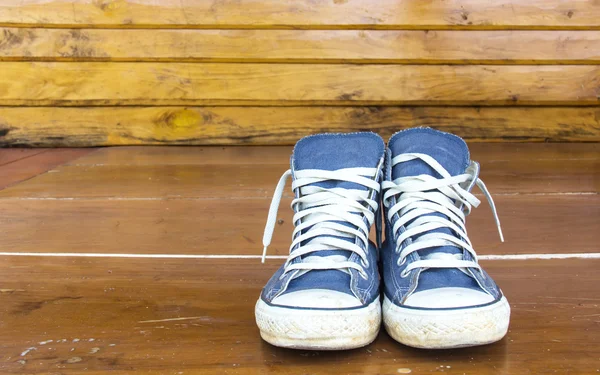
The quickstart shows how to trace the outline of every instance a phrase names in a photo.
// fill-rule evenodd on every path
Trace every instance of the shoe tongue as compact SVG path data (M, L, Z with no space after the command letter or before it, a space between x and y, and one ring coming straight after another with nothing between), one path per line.
M349 134L322 134L306 137L297 142L293 153L292 164L294 170L317 169L331 171L341 169L362 167L373 168L377 167L384 152L384 144L382 139L374 133L351 133ZM330 188L336 187L367 190L365 186L349 182L331 180L313 184L321 187Z
M469 164L470 157L467 145L462 139L454 135L428 128L416 128L400 132L393 136L389 143L389 147L392 153L392 157L407 153L419 153L428 155L435 159L452 176L463 174ZM458 270L452 269L430 269L421 273L417 291L447 286L447 282L451 280L458 286L468 285L472 286L473 280ZM417 159L397 164L392 170L392 180L401 177L414 176L426 174L439 178L443 177L422 160ZM463 252L455 247L444 246L417 251L422 258L436 253L459 254ZM438 232L455 235L450 229L439 229L428 233ZM447 218L444 214L431 214L437 216Z
M395 156L405 153L419 153L429 155L439 163L453 176L464 173L469 164L470 155L466 143L460 138L451 134L442 132L427 128L415 128L398 133L390 140L389 147L392 151L392 155ZM440 178L442 177L423 161L419 159L409 161L398 164L392 169L392 179L402 177L420 175L425 174Z
M385 145L381 137L373 133L364 132L362 133L336 134L322 134L305 137L296 144L292 158L292 166L294 171L312 169L327 170L331 171L340 169L364 167L376 169L385 151ZM291 291L314 288L316 284L320 289L332 289L352 294L350 287L350 275L336 270L313 270L289 282L287 292ZM368 190L365 186L351 182L328 180L313 185L330 189L336 188ZM307 255L327 256L341 255L347 258L352 254L348 251L338 250L334 251L323 251ZM339 222L344 225L353 226L348 222ZM349 238L341 238L351 242ZM346 289L340 287L346 285Z

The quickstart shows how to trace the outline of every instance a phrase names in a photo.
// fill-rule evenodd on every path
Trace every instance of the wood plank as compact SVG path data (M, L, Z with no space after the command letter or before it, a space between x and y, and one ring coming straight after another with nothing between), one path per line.
M480 178L484 180L493 194L559 193L600 193L600 160L559 161L545 159L543 160L533 160L525 163L521 162L499 161L482 165Z
M566 2L559 0L498 0L491 2L483 2L476 0L436 0L424 2L417 0L394 1L380 0L375 6L371 0L334 1L328 2L304 0L300 1L258 0L233 1L185 0L142 1L124 0L81 1L73 0L4 0L0 6L0 24L9 26L78 27L129 27L238 28L417 28L425 29L444 28L496 29L517 28L600 28L600 7L595 0L579 0Z
M270 203L269 199L167 200L36 200L0 199L0 226L3 230L0 252L69 253L201 254L258 255L262 252L262 237ZM543 195L539 196L499 196L495 198L506 242L500 243L492 214L486 203L473 211L467 222L470 237L479 255L500 254L579 253L597 252L600 239L600 196L562 195ZM278 216L279 220L268 255L287 255L292 233L290 198L282 200Z
M92 151L92 149L56 149L54 150L47 150L31 156L0 166L0 190L17 184L44 173L60 165L73 160Z
M476 143L468 142L468 146L470 150L471 159L480 162L484 168L493 168L493 165L486 164L501 161L513 161L528 162L532 160L558 160L562 161L589 160L596 160L600 159L600 143L512 143L508 142L502 143ZM90 154L89 157L94 157L95 154ZM98 151L100 157L102 151ZM81 159L87 159L87 156ZM79 159L75 162L79 163Z
M27 158L40 153L46 151L46 149L40 148L36 149L18 148L12 149L0 149L0 166L14 162L23 159Z
M600 66L571 65L557 66L499 66L407 65L299 64L131 63L91 62L87 63L5 62L0 87L0 105L156 105L201 104L260 105L377 104L419 104L544 105L600 105Z
M293 150L293 146L281 146L261 147L251 146L217 147L213 146L203 147L175 146L166 147L160 146L125 146L121 147L101 148L92 153L77 159L67 165L89 166L94 165L173 165L264 164L280 165L284 168L288 167L290 156ZM468 142L471 158L480 162L486 169L494 166L486 164L499 161L511 161L528 162L532 160L600 160L600 143L476 143Z
M270 201L263 199L212 200L198 201L166 201L162 200L126 201L102 200L64 201L46 200L40 201L0 200L3 214L0 219L5 231L0 251L25 252L132 253L151 254L234 254L257 255L262 251L262 236ZM292 230L289 199L282 203L281 224L277 225L278 238L270 249L270 255L287 254Z
M248 144L257 145L291 145L304 135L325 132L343 132L369 130L376 132L386 139L398 130L411 127L428 126L454 133L472 141L600 141L600 107L381 107L140 107L35 107L31 108L13 107L0 107L0 146L77 146L166 144L203 145L217 144L224 145Z
M271 198L275 186L280 176L289 167L282 165L273 164L261 165L234 165L209 164L205 165L159 165L137 166L133 165L79 166L65 166L13 187L0 191L0 197L57 198L178 199L253 198ZM519 161L498 161L483 167L481 177L493 194L583 193L592 194L600 192L600 160L559 161L545 159L530 161L526 163ZM292 197L292 191L286 190L285 196Z
M277 165L242 165L238 166L222 165L207 165L203 166L187 165L171 165L167 166L105 166L90 167L67 166L56 170L13 188L0 192L0 197L59 198L73 197L86 198L134 198L178 199L195 198L205 199L226 198L266 198L271 196L275 185L283 172L288 168ZM287 192L288 197L293 193Z
M173 30L60 29L0 28L0 61L161 61L244 62L361 63L440 64L600 64L600 33L596 31L426 31L406 30L401 31L369 30Z
M323 374L332 372L396 374L399 368L408 368L415 374L446 372L473 375L506 373L533 374L565 373L576 374L592 374L598 370L597 354L600 350L597 313L600 302L600 260L514 261L483 262L484 266L502 287L512 305L511 325L507 337L496 344L473 348L439 351L427 351L408 348L392 341L383 331L373 345L348 352L316 352L278 349L261 341L254 320L253 310L258 293L277 265L257 266L253 260L220 261L97 259L44 259L9 257L0 261L0 279L3 289L0 311L0 341L2 368L6 373L105 373L109 371L120 374L154 373L251 374L262 373L279 374L300 373Z
M180 146L122 146L120 147L106 147L100 148L94 153L78 159L67 165L85 166L130 165L128 166L169 165L249 165L255 164L280 166L284 170L290 166L290 157L293 150L293 146L230 146L226 147L210 146L202 147ZM580 145L589 147L596 144L600 153L600 143L584 143Z

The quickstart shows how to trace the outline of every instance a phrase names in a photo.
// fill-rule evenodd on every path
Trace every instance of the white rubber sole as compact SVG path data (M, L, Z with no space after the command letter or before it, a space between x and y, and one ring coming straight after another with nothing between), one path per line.
M330 350L338 350L358 348L370 344L377 336L381 323L381 305L378 297L374 302L364 308L335 310L317 310L289 308L269 305L260 299L257 301L255 310L256 320L262 338L270 344L281 347L299 349Z
M383 320L385 328L389 335L397 341L408 346L419 348L436 349L457 348L488 344L501 340L506 334L508 329L510 317L510 307L505 297L495 303L480 307L447 310L443 309L419 309L399 307L385 297L383 307Z

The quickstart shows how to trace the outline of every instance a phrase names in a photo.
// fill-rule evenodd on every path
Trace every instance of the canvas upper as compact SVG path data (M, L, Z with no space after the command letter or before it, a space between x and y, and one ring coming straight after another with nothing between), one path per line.
M289 250L293 254L308 249L310 244L318 243L326 237L338 241L346 241L357 245L365 254L366 262L358 253L338 248L324 248L307 254L291 258L277 270L262 290L261 299L271 305L301 308L355 308L369 304L379 296L378 249L370 240L366 246L358 237L350 235L335 235L335 231L302 241ZM345 193L359 190L373 202L379 202L379 184L383 176L384 142L379 136L373 133L362 132L345 134L321 134L305 137L296 144L291 159L291 173L294 183L310 181L311 182L293 190L297 199L319 193L323 194L327 199L311 208L309 204L298 204L293 207L296 215L303 214L302 210L348 208L335 205L337 197L328 198L328 191L341 191ZM340 217L336 219L328 218L321 212L301 218L294 223L296 227L308 221L325 217L324 221L298 231L292 240L304 235L314 234L323 224L326 228L321 231L332 231L326 227L332 223L358 231L359 227ZM355 170L360 173L364 169L373 175L365 176L373 183L373 188L343 179L315 178L313 183L311 175L330 176L332 172ZM351 218L362 221L368 229L379 212L379 207L372 207L358 199L360 206L371 212L371 223L362 212L353 212ZM341 269L310 269L312 263L325 267L321 263L335 266L335 262L349 262L354 268L350 267ZM309 267L309 269L288 269L300 265Z
M453 222L461 221L446 216L442 208L438 210L436 200L446 200L464 212L471 209L457 199L448 198L436 188L424 192L410 193L424 198L409 198L413 201L401 211L388 218L391 208L401 201L406 205L406 193L396 191L389 196L384 208L384 213L386 226L385 239L381 253L384 293L391 302L399 306L422 308L445 308L475 306L498 301L502 296L500 289L486 272L479 267L444 267L445 261L449 264L472 265L477 260L473 253L449 241L412 252L401 261L399 253L409 245L418 241L438 241L435 233L451 236L459 241L468 241L451 228L442 226L411 236L399 243L398 239L414 222L413 229L420 224L416 220L435 227L423 216L433 216ZM409 186L412 181L409 177L417 177L414 183L417 188L421 182L418 176L432 176L436 179L443 179L442 175L423 159L428 156L434 159L452 177L465 176L459 187L469 193L475 184L483 183L478 179L479 165L471 161L466 143L457 136L427 128L415 128L399 132L392 136L388 144L385 166L384 187L393 185L394 180L405 178L405 186ZM393 225L404 215L412 215L414 204L421 204L431 211L416 216L393 232ZM392 160L402 154L416 155L413 159L393 164ZM414 265L421 264L427 259L432 267L419 267L411 269ZM433 180L423 177L424 182ZM427 155L421 159L417 155Z

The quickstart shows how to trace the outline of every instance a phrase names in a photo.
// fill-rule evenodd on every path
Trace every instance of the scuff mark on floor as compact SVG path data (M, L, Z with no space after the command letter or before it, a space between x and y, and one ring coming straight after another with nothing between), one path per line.
M31 347L29 348L28 348L21 353L20 356L24 357L25 356L30 352L38 349L35 347Z
M172 318L156 320L149 320L139 321L136 323L154 323L171 321L192 320L201 319L199 320L207 321L211 320L211 318L206 316L197 316L193 317L186 317Z

